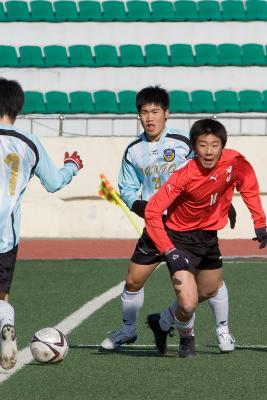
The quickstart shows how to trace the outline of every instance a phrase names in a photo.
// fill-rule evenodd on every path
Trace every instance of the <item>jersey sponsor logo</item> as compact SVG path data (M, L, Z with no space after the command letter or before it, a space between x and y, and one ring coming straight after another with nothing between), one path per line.
M161 165L154 164L150 166L146 166L145 168L140 168L142 172L143 172L145 176L151 176L154 174L158 175L159 174L167 174L169 175L173 173L176 169L176 164L174 163L171 164L165 163ZM169 177L166 177L166 181L167 179Z
M217 180L217 175L213 176L210 176L210 180L218 181Z
M152 151L151 151L149 155L151 156L154 155L158 155L158 150L157 149Z
M168 162L172 162L174 160L175 156L175 150L171 148L167 148L169 149L165 149L163 155L164 160Z

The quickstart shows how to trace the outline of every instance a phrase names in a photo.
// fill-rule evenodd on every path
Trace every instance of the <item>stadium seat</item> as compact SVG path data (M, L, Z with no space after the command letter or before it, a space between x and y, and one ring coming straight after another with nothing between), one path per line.
M96 45L95 47L94 45L95 60L95 64L97 67L112 66L118 66L121 64L120 63L117 52L116 47L111 45Z
M242 65L241 50L239 45L235 44L230 44L227 43L223 44L219 44L218 46L219 60L220 65Z
M176 90L174 90L169 92L170 104L170 105L169 109L170 113L192 113L192 109L188 92Z
M6 22L7 18L3 3L1 1L0 6L0 22Z
M267 112L267 90L264 90L262 93L263 103L263 107L265 112Z
M22 113L27 114L36 113L45 114L47 113L46 106L44 99L43 93L35 91L25 91L25 99L23 107Z
M199 17L198 16L197 6L195 1L187 0L179 0L174 2L175 10L175 20L178 21L198 21Z
M195 62L193 53L191 45L187 44L173 44L171 45L170 46L170 65L174 66L177 65L190 66L194 66Z
M149 66L166 66L170 65L170 63L167 48L165 45L161 44L149 44L144 46L145 50L145 55L146 65Z
M193 112L200 113L215 113L216 111L215 105L214 103L213 96L212 92L204 90L196 90L191 92L192 108Z
M195 58L195 62L197 66L210 65L215 65L213 66L219 65L218 52L217 46L214 44L197 44L199 45L195 45L195 51L196 55Z
M123 1L119 1L107 0L109 1L104 1L102 2L103 14L103 20L106 21L127 21L127 15L124 3Z
M219 90L214 93L215 101L216 105L216 109L218 113L231 112L240 112L240 108L238 99L237 94L236 92L228 90Z
M247 2L246 0L247 20L262 20L266 21L267 19L267 3L266 1L258 0L248 0Z
M91 0L84 0L78 2L79 9L80 13L80 21L103 21L103 17L101 8L101 4L99 1Z
M19 67L19 61L17 56L16 49L15 47L11 46L0 45L0 67Z
M172 2L167 0L157 0L151 2L151 12L152 10L151 19L153 21L175 21L175 14Z
M77 91L69 93L71 113L83 113L94 114L95 110L93 102L91 93L82 91Z
M101 90L99 91L94 92L94 97L95 109L97 113L117 113L120 111L119 110L116 97L116 93L111 91Z
M23 67L44 67L45 65L41 47L37 46L21 46L20 48L19 46L20 61L20 65Z
M243 2L242 0L226 0L221 2L222 12L222 19L226 21L234 20L235 21L245 21L246 19L246 14Z
M48 45L43 48L45 60L45 66L48 67L69 67L70 65L68 58L66 49L64 46L54 45Z
M62 0L58 1L54 1L53 3L55 11L55 17L56 21L61 22L68 21L75 22L79 20L79 17L76 6L76 2L69 0Z
M219 1L209 0L201 0L203 1L198 1L197 6L198 4L199 21L221 21L222 17L220 9L220 5Z
M30 4L31 14L31 20L36 22L39 21L54 22L55 20L55 16L54 14L52 2L48 1L40 0L35 0L28 3Z
M8 22L12 22L23 21L27 22L31 20L30 15L30 13L28 7L28 3L25 1L19 1L14 0L10 1L6 1L5 3L6 9L6 18Z
M139 0L129 0L131 1L127 1L128 16L128 20L131 21L151 21L151 18L149 4L147 1Z
M47 106L47 113L70 113L71 111L67 93L62 92L58 91L52 91L45 93L45 94Z
M128 113L135 114L137 113L136 104L136 92L134 91L124 90L126 91L121 91L118 93L119 107L119 112L122 113Z
M126 45L122 45L119 47L121 63L122 66L145 66L145 61L141 46L132 44L128 44Z
M240 111L243 112L263 112L264 110L263 99L260 91L254 90L243 90L239 92L240 106Z
M91 67L95 66L95 64L92 53L91 47L87 45L73 45L68 48L70 56L70 66L73 67Z
M243 65L249 65L247 66L254 65L266 65L266 57L264 53L264 48L263 46L259 44L249 43L250 44L245 44L241 46L241 50L242 58Z

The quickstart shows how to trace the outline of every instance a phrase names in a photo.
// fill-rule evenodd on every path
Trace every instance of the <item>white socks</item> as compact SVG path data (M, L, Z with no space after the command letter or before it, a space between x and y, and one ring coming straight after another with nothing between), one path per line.
M10 304L3 300L0 300L0 332L2 331L2 327L7 324L10 324L14 326L14 309Z
M123 292L121 296L122 316L122 317L124 324L128 325L132 325L135 330L135 326L137 319L139 311L142 307L144 302L144 288L143 288L137 292L132 292L128 291L124 288Z
M175 319L175 325L179 333L180 337L183 337L194 336L194 330L195 312L192 316L192 318L187 322L182 322L176 319L176 316Z
M222 333L229 333L228 320L229 305L228 304L228 291L226 286L224 282L223 281L223 286L219 289L217 295L214 297L209 299L208 302L211 309L214 315L216 322L216 331L217 335L218 335Z

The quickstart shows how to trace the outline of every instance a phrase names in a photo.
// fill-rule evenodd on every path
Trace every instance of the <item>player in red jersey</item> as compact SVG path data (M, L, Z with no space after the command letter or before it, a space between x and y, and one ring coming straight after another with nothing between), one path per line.
M266 217L262 208L257 180L254 170L244 156L234 150L224 149L227 139L227 134L223 125L218 121L211 119L204 119L195 122L190 131L190 140L197 157L189 162L182 168L174 172L168 180L151 199L146 208L145 214L146 228L151 238L160 252L165 255L166 262L172 278L172 282L178 301L175 313L175 324L180 335L179 356L186 357L196 355L194 340L194 312L198 303L215 296L217 292L222 273L222 259L218 244L217 230L223 228L227 223L227 215L235 188L239 191L251 214L254 224L256 236L261 248L265 247L267 243ZM166 338L160 319L158 326L151 326L157 343L161 337ZM161 215L166 208L168 212L164 227Z

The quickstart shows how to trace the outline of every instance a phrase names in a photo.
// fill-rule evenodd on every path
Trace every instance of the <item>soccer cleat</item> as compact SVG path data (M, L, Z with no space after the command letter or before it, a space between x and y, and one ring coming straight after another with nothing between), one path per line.
M233 352L235 349L235 339L231 334L227 333L222 333L217 335L217 339L219 350L220 348L221 353L226 353Z
M103 340L101 344L100 345L99 350L102 351L108 350L110 351L119 349L120 345L126 344L128 345L135 342L137 339L136 331L127 329L124 324L124 326L123 327L115 331L111 332L109 337Z
M17 359L17 352L16 335L15 330L13 326L9 324L7 324L3 326L1 333L0 341L1 347L1 356L0 363L3 369L9 369L13 368L16 363Z
M196 357L195 342L194 336L189 336L187 337L181 337L179 346L178 353L179 356L184 358L188 357L192 358Z
M163 355L165 355L167 351L167 338L168 334L171 338L173 335L173 329L172 327L167 331L162 330L159 323L160 318L160 314L151 314L147 316L147 323L150 328L153 332L155 340L155 344L159 352Z

